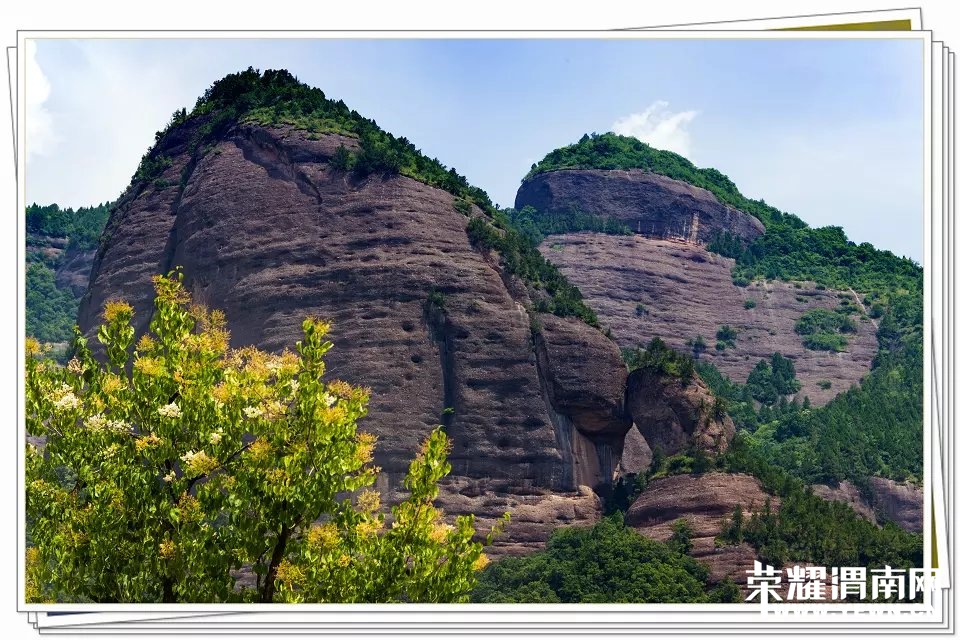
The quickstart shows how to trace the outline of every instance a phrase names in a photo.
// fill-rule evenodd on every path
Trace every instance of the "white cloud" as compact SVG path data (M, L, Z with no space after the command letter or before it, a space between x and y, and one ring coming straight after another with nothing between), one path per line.
M615 121L611 129L618 134L634 137L658 149L673 151L688 158L692 157L691 137L687 127L699 112L691 110L674 113L668 110L669 103L661 100L653 103L642 112L630 114Z
M25 83L26 93L25 97L26 107L26 138L25 142L28 158L35 155L43 155L50 152L57 140L54 132L52 116L45 104L50 94L51 88L49 81L36 60L36 43L32 40L26 40L26 72Z

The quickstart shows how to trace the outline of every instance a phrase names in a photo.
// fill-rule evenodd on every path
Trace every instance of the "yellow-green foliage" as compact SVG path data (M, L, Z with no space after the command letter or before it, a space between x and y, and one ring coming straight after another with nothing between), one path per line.
M365 411L369 392L340 381L325 382L323 356L333 345L324 338L330 326L315 318L306 319L296 353L269 354L250 347L230 349L224 314L192 305L179 274L156 278L156 310L148 331L135 346L131 307L123 302L107 303L98 337L105 350L106 362L96 361L82 336L76 335L76 355L65 368L40 359L37 342L27 341L26 410L28 434L45 438L43 447L27 446L26 493L30 539L27 588L30 601L103 602L272 602L436 602L465 600L486 560L474 537L473 516L460 516L450 525L433 505L439 480L449 472L447 438L439 428L429 435L405 478L410 497L393 507L389 525L380 507L380 495L370 489L379 470L372 465L375 437L356 428ZM257 574L255 587L238 587L233 573L243 568Z

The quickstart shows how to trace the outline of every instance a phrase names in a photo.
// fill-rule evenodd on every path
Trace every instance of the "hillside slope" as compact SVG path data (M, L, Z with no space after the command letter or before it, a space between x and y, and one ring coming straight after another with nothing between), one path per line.
M808 350L793 327L803 313L813 308L836 308L842 301L839 291L816 289L812 283L754 282L745 287L735 287L729 274L734 262L689 243L649 238L642 235L627 236L579 233L548 236L539 247L546 257L580 288L588 302L622 347L635 347L659 336L672 348L689 351L688 341L703 335L708 346L699 358L712 363L736 382L745 383L758 361L778 352L794 361L800 386L797 397L807 396L815 407L823 404L858 381L869 371L877 346L873 322L856 316L856 333L848 335L848 344L843 352ZM715 333L725 324L737 330L736 347L717 351ZM821 381L830 381L829 389L818 386Z
M830 484L823 494L858 503L854 492L837 487L843 481L853 482L872 500L877 516L916 530L922 470L923 271L917 263L864 243L851 242L840 227L809 228L800 218L744 196L730 179L715 169L701 169L675 153L658 150L634 138L609 133L585 135L577 143L555 149L532 167L518 190L515 208L505 213L582 292L601 323L624 349L640 348L656 337L698 359L697 367L744 432L741 438L757 457L808 484ZM631 430L629 468L643 462L646 455ZM903 495L910 509L889 509Z

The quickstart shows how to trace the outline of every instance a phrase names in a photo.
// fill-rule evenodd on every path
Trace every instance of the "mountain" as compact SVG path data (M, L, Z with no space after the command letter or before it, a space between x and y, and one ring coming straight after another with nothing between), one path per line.
M809 484L852 482L858 486L856 499L873 500L878 510L914 531L921 525L915 508L898 511L883 507L897 491L918 503L917 479L922 476L922 270L913 262L847 239L839 227L810 228L798 218L740 194L733 182L715 169L700 169L676 154L654 149L636 139L612 134L592 135L547 154L524 178L509 216L584 294L584 299L625 350L659 337L671 348L691 354L715 393L728 402L735 422L763 459L773 462ZM770 362L788 372L779 385ZM824 495L839 496L844 492L820 490Z
M79 300L87 288L90 270L100 234L107 220L112 203L104 203L93 207L61 208L55 204L43 206L34 204L26 208L26 278L27 282L26 333L48 343L67 343L72 337L72 328L75 322Z
M453 441L453 471L440 502L452 513L475 512L483 522L510 509L514 520L498 551L510 552L541 545L557 523L592 523L600 517L602 493L612 486L630 419L627 370L617 346L598 329L575 288L501 220L484 193L364 118L283 73L249 71L218 80L190 113L176 112L115 206L93 264L89 288L78 310L80 330L93 335L105 301L120 296L134 306L136 330L143 331L149 322L153 296L151 277L180 265L193 298L226 313L233 346L252 344L274 352L294 346L308 314L331 319L334 348L327 357L328 375L369 387L373 393L364 427L378 436L377 458L387 495L399 489L401 474L429 429L441 422ZM705 446L720 450L727 444L714 440ZM710 397L704 384L697 398Z
M521 184L515 209L498 210L484 192L410 143L283 71L247 70L216 81L190 110L176 110L109 213L77 312L81 332L94 336L105 301L121 297L133 305L138 333L150 323L154 276L180 266L195 301L225 311L233 347L254 344L271 352L293 347L309 314L333 320L327 375L371 388L371 403L362 427L378 436L376 457L386 504L399 495L401 474L426 433L441 423L453 442L451 473L437 502L448 514L475 513L482 533L506 510L513 518L492 552L513 567L540 566L540 551L569 525L605 527L604 513L621 512L611 537L634 545L637 531L673 547L639 545L671 567L700 576L689 554L709 564L705 582L745 581L742 566L753 561L839 562L849 566L917 564L918 536L857 516L845 501L882 502L883 486L895 489L880 520L894 519L920 469L917 400L919 267L872 248L847 242L841 231L809 229L800 219L743 196L721 173L610 133L550 153ZM841 550L825 549L803 518L829 529ZM677 529L693 542L677 544Z

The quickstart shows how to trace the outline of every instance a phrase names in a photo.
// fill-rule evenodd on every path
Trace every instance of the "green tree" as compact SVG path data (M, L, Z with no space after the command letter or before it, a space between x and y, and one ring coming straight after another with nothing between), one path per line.
M73 325L76 317L78 303L71 291L61 289L56 286L55 273L42 264L35 262L29 265L26 271L25 309L26 313L26 333L43 342L68 342L71 338Z
M778 401L782 396L793 394L800 390L800 384L796 377L796 372L792 360L776 352L769 363L765 360L761 359L748 376L747 387L752 397L759 402L766 405L771 405Z
M353 167L354 157L346 147L342 144L338 146L333 155L330 162L331 166L340 171L349 171Z
M707 350L708 346L703 336L698 334L695 339L691 339L687 340L686 345L691 348L691 351L694 359L699 359L700 355Z
M357 421L365 414L368 392L339 381L324 382L324 355L333 345L324 339L329 325L314 318L305 319L297 353L268 354L252 347L229 349L224 314L191 305L179 275L155 278L157 297L149 332L134 346L131 306L119 301L107 303L98 336L106 361L95 360L83 336L75 335L75 356L64 368L41 359L38 342L27 340L26 413L28 434L44 439L42 447L28 445L26 460L26 506L32 547L29 554L29 592L34 599L74 602L284 601L288 602L463 601L475 584L474 572L485 565L481 542L474 542L473 516L460 516L447 525L433 504L439 480L449 472L447 436L438 428L429 435L404 480L410 497L392 508L392 526L386 527L378 493L369 489L379 470L372 465L375 437L357 430ZM233 574L244 569L256 575L256 586L240 587Z
M727 588L719 594L707 590L708 568L689 556L679 552L670 545L652 540L625 526L622 513L617 513L605 518L592 527L561 527L552 533L545 550L523 557L507 558L492 564L482 573L473 597L474 602L518 603L523 602L600 602L645 603L730 601L722 598L736 598Z
M667 542L668 547L681 554L688 554L692 548L692 540L693 532L688 523L683 517L675 521L670 527L672 533Z
M717 340L727 342L732 345L737 338L738 332L728 325L723 325L716 333Z

